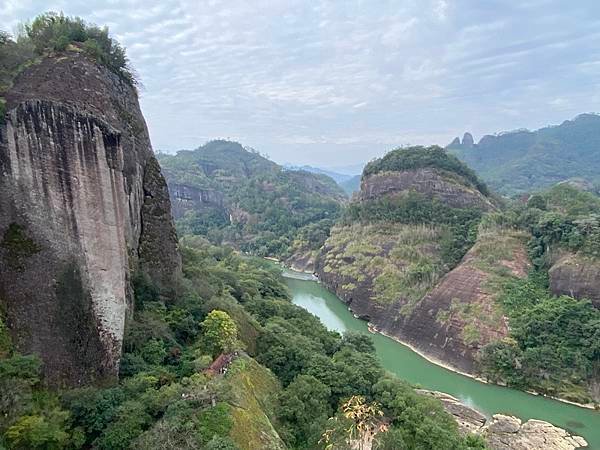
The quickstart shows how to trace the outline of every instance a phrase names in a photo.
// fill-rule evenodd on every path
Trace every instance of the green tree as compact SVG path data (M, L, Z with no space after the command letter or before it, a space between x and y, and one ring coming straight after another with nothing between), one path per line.
M212 310L207 316L205 320L201 324L203 332L203 342L207 350L215 356L223 352L230 352L235 349L238 342L237 340L238 332L236 324L226 312L218 310Z
M328 387L312 376L308 375L298 375L279 396L279 404L277 415L283 426L282 434L290 445L296 447L306 443L311 448L316 444L325 423L332 412L329 402L331 392Z
M36 449L53 450L63 449L72 446L76 448L83 444L83 434L77 430L74 434L69 432L69 413L59 409L54 409L43 415L26 415L21 417L6 431L5 437L11 449L31 450Z

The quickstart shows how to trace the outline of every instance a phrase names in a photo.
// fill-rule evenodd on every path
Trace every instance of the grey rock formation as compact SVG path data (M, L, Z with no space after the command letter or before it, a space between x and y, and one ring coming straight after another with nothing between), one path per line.
M590 299L596 308L600 308L600 263L596 260L582 255L564 252L556 261L549 270L550 284L550 288L553 293L557 295L568 295L580 299Z
M482 435L486 441L490 449L495 450L571 450L588 446L586 440L579 436L572 435L566 431L547 422L534 419L530 419L524 423L516 417L499 414L493 415L491 419L477 411L465 405L451 395L437 391L417 390L420 394L432 396L438 399L443 403L444 409L454 417L462 433L473 433Z
M191 211L201 212L208 209L214 209L221 212L222 215L226 217L230 214L225 206L224 196L222 192L212 189L200 189L180 183L172 182L168 184L171 195L173 215L177 220L184 216L186 212Z
M135 90L112 73L77 53L62 57L46 57L20 74L7 94L7 121L0 128L0 292L0 305L5 311L13 339L19 352L40 354L44 364L45 379L50 384L72 386L115 379L118 370L125 320L132 307L131 275L140 268L169 296L180 272L180 263L167 188L153 153Z
M463 136L462 142L462 146L468 148L473 146L474 144L474 139L472 135L468 132L465 132Z
M430 168L398 172L382 172L362 178L360 192L357 199L361 201L375 199L385 195L401 194L410 190L438 199L450 206L459 208L474 207L489 210L494 209L494 205L480 192L461 177L454 175L457 179L453 178L450 174L446 174L439 170Z
M451 143L447 146L447 148L454 147L459 147L461 146L461 142L459 137L455 137Z

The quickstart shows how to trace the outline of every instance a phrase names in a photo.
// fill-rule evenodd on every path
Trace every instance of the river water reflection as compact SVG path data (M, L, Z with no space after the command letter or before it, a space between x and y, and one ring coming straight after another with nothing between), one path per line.
M378 356L384 368L402 378L425 388L448 393L489 416L495 413L504 413L517 416L524 420L534 418L547 421L584 437L590 445L590 449L600 450L600 412L589 410L542 397L503 387L486 384L452 372L427 361L407 347L391 339L379 334L372 334ZM285 271L284 276L293 296L293 302L314 314L330 329L339 331L352 330L368 333L366 322L355 318L343 303L333 294L308 276L295 272Z

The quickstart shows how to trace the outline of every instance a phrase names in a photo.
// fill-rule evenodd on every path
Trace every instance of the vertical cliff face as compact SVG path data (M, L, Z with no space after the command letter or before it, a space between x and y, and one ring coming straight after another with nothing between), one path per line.
M137 269L144 271L169 295L180 268L176 237L172 222L167 188L152 151L145 123L140 111L135 90L110 72L77 53L59 57L48 57L20 73L6 97L6 117L0 131L0 302L19 351L37 353L42 357L47 382L56 385L76 385L113 378L117 373L126 316L132 305L131 276Z
M361 183L361 189L354 197L349 209L347 222L334 227L323 247L316 268L321 280L347 304L354 314L369 321L374 329L409 344L429 357L466 372L474 372L478 350L489 343L508 335L508 325L496 295L499 286L506 279L525 276L529 265L525 244L529 236L515 231L492 227L484 229L478 225L482 215L496 209L495 201L471 171L437 148L418 148L394 150L365 168ZM477 234L476 241L468 237Z

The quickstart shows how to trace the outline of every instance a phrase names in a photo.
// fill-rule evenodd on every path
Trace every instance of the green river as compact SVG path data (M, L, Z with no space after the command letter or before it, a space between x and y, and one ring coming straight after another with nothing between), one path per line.
M535 418L553 423L583 437L588 441L590 449L600 450L600 413L550 399L503 387L482 383L431 363L407 347L391 339L379 334L371 334L379 357L385 369L404 379L428 389L436 390L448 393L489 416L495 413L505 413L524 419ZM342 301L320 284L303 274L285 270L284 276L293 296L293 302L314 314L330 329L339 331L352 330L368 333L366 322L355 318Z

